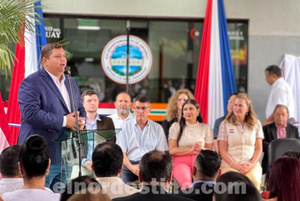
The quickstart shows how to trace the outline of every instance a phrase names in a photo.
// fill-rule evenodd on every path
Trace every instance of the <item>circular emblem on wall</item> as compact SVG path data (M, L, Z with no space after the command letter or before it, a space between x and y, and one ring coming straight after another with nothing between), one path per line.
M113 81L122 84L126 84L126 68L127 46L127 35L122 35L114 38L107 43L102 52L101 59L102 67L107 76ZM130 35L129 40L129 84L133 84L138 82L144 79L149 73L151 69L152 65L152 53L150 48L146 42L140 38L136 36Z

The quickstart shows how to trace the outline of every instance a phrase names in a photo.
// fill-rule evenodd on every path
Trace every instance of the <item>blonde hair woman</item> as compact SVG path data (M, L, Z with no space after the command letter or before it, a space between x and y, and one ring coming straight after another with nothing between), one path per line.
M181 111L183 103L188 99L194 99L194 97L192 93L187 89L179 89L172 95L170 99L167 107L165 119L162 123L162 126L164 130L167 140L169 136L169 129L174 122L179 122L181 118Z
M262 140L264 137L261 124L259 120L256 117L250 98L245 93L241 93L236 96L234 102L233 111L228 114L225 119L221 124L219 130L218 138L219 144L219 149L220 155L222 159L221 172L222 174L229 171L237 171L244 174L253 182L257 189L260 189L260 184L262 173L262 168L258 162L261 156L262 150Z

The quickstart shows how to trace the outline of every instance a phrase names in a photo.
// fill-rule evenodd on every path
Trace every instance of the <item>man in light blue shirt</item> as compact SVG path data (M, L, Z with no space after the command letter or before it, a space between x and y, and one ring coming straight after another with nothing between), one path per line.
M138 179L139 169L139 162L144 154L150 151L154 150L163 151L163 152L168 150L168 146L164 132L162 127L157 123L148 119L148 115L151 111L150 104L150 99L144 95L140 95L135 98L134 104L134 108L135 118L132 119L123 123L121 131L117 135L117 144L121 147L124 156L123 163L124 166L120 177L122 178L125 183L132 182Z

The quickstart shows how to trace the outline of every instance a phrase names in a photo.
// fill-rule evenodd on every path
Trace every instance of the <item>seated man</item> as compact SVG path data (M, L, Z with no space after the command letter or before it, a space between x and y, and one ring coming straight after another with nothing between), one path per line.
M17 145L13 145L3 150L0 156L0 171L2 174L2 178L0 181L0 194L2 194L6 192L11 192L22 188L23 186L23 179L19 169L19 164L18 166L20 147Z
M214 190L214 188L219 171L221 163L221 159L219 155L214 151L208 150L202 150L198 155L195 161L193 169L193 179L194 181L191 187L182 191L179 192L179 195L188 198L198 201L212 201Z
M92 168L97 178L96 179L102 186L103 193L107 194L112 199L114 198L127 196L139 191L137 189L125 184L119 177L121 173L123 161L123 153L120 147L116 144L112 142L105 142L101 144L98 144L95 148L93 152L92 159Z
M140 162L140 166L139 179L142 183L144 187L141 192L136 193L126 197L112 199L118 201L150 201L148 200L163 201L169 200L176 201L191 201L190 199L167 193L165 189L168 189L169 184L172 179L172 166L173 164L171 156L162 152L154 150L147 153L143 155Z
M115 128L112 119L104 116L97 113L99 101L98 100L98 96L96 92L92 90L87 90L83 92L81 96L84 108L86 112L86 129L89 130L104 129L109 129L114 130ZM93 149L93 144L94 144L92 140L88 141L87 155L86 159L83 159L83 166L89 170L91 171L91 167L92 161L91 161ZM101 142L106 142L104 138ZM100 143L100 142L96 142L96 143Z
M120 176L125 183L132 182L138 179L139 169L139 162L142 156L146 153L153 150L164 151L168 151L168 146L165 135L163 129L161 125L152 121L148 119L148 115L151 109L150 106L150 99L144 95L140 95L135 98L134 104L134 108L135 118L132 119L123 123L121 131L117 135L117 143L121 148L123 152L124 157L123 162L124 167Z
M297 128L292 125L288 124L287 121L289 117L289 112L288 108L284 105L282 105L278 104L275 108L273 114L274 118L274 122L263 127L264 137L263 143L263 147L264 157L262 162L263 172L264 173L266 173L268 168L268 146L270 142L276 139L285 138L298 138L299 140L299 136Z
M108 116L109 117L113 120L114 125L116 129L120 129L124 121L130 120L130 119L134 118L134 116L131 112L131 99L129 95L125 92L122 92L117 95L117 96L114 104L117 111L117 112L113 114Z

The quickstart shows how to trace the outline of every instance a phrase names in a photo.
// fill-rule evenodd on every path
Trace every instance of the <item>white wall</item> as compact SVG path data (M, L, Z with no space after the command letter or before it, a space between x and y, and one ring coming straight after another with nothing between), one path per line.
M268 65L275 64L279 64L285 53L295 54L300 55L300 28L299 24L300 20L300 4L299 0L224 0L225 7L227 18L232 19L249 19L249 44L248 89L249 94L253 101L254 108L258 115L260 120L264 120L264 116L265 107L270 88L264 79L264 70ZM112 0L42 0L42 4L45 6L44 13L64 14L123 16L163 17L168 17L203 18L205 14L206 0Z

